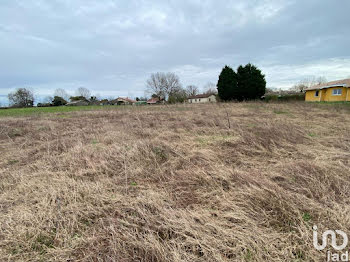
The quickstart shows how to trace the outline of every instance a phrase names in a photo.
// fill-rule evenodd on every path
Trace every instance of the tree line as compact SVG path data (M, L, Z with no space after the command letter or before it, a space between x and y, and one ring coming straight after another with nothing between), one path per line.
M187 98L199 94L199 88L194 85L190 85L185 88L182 88L179 78L175 73L156 73L151 75L151 77L146 84L147 88L146 93L150 95L151 98L156 98L167 101L169 103L181 103L186 102ZM68 104L69 102L82 101L92 105L96 104L101 105L106 105L113 104L113 98L107 99L102 99L97 96L92 96L90 90L82 87L77 89L74 96L70 96L64 89L56 89L53 96L47 96L44 102L37 103L37 107L62 106ZM33 107L35 103L35 99L33 91L28 88L19 88L8 94L8 99L11 107ZM204 87L204 93L217 94L215 84L208 82ZM147 101L149 97L145 96L135 98L136 101Z
M84 101L88 103L92 103L97 100L96 96L91 96L91 92L87 88L81 87L76 90L76 96L71 96L63 89L56 89L53 97L47 97L46 102L42 103L38 103L37 106L60 106L68 104L69 102L80 101ZM8 99L11 107L30 107L34 106L35 99L33 91L27 88L19 88L15 91L8 94Z
M204 93L217 95L223 101L235 100L240 101L246 100L259 99L265 94L266 88L266 80L260 69L250 63L245 66L240 65L235 72L230 66L225 66L220 73L217 85L211 83L207 83L204 88ZM151 97L156 98L161 101L166 101L169 103L183 103L189 98L199 94L199 88L194 85L189 85L185 88L181 85L179 76L172 72L165 73L163 72L152 73L146 84L146 91ZM89 104L108 104L110 100L106 99L99 100L96 96L91 96L91 92L87 89L83 87L77 89L75 96L69 96L64 89L56 89L53 97L49 97L45 103L38 103L38 106L60 106L65 105L70 102L79 101L83 101ZM11 106L16 107L29 107L34 106L34 95L31 90L24 88L20 88L13 92L7 95ZM148 98L136 98L137 101L142 100Z
M189 85L185 88L181 85L179 76L174 73L170 72L166 73L162 72L155 73L154 72L146 82L146 93L150 94L154 98L161 100L167 101L169 103L181 103L185 102L188 98L199 94L199 88L195 85ZM208 82L204 87L204 93L211 94L216 94L217 91L214 83Z
M245 66L241 65L238 67L236 73L230 66L225 66L220 73L217 85L209 84L206 88L206 93L213 94L217 94L221 101L229 101L233 100L240 101L257 99L261 99L264 95L266 90L266 84L265 75L263 75L260 69L250 63ZM159 72L151 75L146 84L148 93L152 93L152 97L165 100L170 103L183 102L189 97L197 95L199 93L197 87L192 85L187 86L185 89L181 86L179 78L175 73L161 73Z

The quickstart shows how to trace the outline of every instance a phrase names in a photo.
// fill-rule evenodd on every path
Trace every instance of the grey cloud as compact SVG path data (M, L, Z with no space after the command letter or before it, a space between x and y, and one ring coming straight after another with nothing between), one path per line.
M305 1L257 0L251 1L175 0L161 1L131 0L127 1L67 0L18 0L1 3L0 8L0 94L4 95L16 87L32 86L37 94L45 95L60 87L70 90L83 85L97 93L108 95L143 95L144 84L151 71L174 71L178 73L184 85L193 84L203 86L207 81L216 82L218 73L226 63L235 67L242 63L254 62L265 70L269 86L287 87L307 75L315 73L324 75L329 79L349 76L344 68L349 65L350 57L347 52L350 41L348 34L348 18L347 13L350 8L350 2L346 0Z

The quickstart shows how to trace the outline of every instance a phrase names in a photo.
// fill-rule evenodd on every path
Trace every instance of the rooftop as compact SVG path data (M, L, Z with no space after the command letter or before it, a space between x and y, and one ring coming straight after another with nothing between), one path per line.
M124 97L118 97L117 100L121 101L125 101L133 103L137 102L136 101L127 97L126 98Z
M306 91L311 90L315 90L327 88L334 87L350 87L350 79L345 79L341 80L338 80L325 83L312 86L306 89Z
M213 95L216 95L214 94L211 93L207 94L201 94L193 96L190 96L189 99L205 98L207 98Z

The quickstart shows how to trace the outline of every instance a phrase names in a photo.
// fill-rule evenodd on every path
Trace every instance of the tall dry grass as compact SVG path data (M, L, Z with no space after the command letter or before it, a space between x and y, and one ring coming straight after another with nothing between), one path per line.
M300 103L281 104L243 103L239 104L222 104L140 107L118 110L78 112L0 119L0 261L254 261L319 261L325 258L325 252L317 252L312 246L312 226L316 224L322 229L339 229L350 232L349 202L350 192L350 119L348 106L326 106Z

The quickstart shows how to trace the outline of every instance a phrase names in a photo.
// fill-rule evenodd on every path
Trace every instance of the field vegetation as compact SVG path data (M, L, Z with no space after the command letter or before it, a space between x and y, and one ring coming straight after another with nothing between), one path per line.
M108 110L112 110L117 108L117 106L100 106L94 105L96 106L90 105L92 106L72 106L42 107L38 107L16 108L9 108L1 109L0 107L0 117L13 117L32 116L44 114L49 113L67 113L77 111L83 111ZM120 107L117 109L126 109L121 107Z
M326 259L326 253L315 250L312 244L312 226L317 224L320 230L337 229L350 233L350 136L350 108L347 104L267 103L240 103L131 107L67 107L12 109L0 110L0 261L208 261L318 261Z

